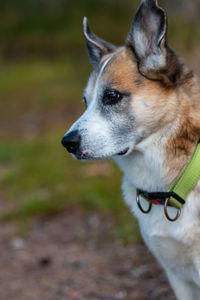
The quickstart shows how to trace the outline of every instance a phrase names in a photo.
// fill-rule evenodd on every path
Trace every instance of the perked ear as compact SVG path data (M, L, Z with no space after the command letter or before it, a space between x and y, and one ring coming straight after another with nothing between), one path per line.
M135 18L133 22L132 27L127 39L127 45L133 48L138 59L139 67L141 73L149 77L154 77L157 72L166 68L167 62L167 43L166 39L167 31L167 18L165 13L163 9L158 6L157 0L143 0L136 14Z
M83 29L84 35L86 42L87 49L88 51L88 55L93 68L96 68L100 62L103 56L107 54L112 53L115 49L116 47L113 45L101 39L94 34L91 30L88 24L88 21L86 17L84 17L83 22Z

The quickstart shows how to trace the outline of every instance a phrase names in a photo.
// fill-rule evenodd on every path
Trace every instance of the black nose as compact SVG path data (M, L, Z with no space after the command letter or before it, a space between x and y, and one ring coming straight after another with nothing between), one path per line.
M80 143L81 139L79 134L77 130L75 131L73 131L63 137L62 141L62 145L66 148L69 153L71 153L75 154L79 148L80 147Z

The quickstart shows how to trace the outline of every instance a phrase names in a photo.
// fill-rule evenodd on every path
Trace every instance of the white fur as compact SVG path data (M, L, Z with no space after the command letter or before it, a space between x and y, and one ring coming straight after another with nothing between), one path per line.
M142 188L149 191L162 191L168 188L162 178L162 168L164 159L162 139L158 148L157 144L159 140L157 135L150 137L146 142L139 146L140 152L135 151L132 156L118 160L118 162L125 175L124 175L122 187L125 200L138 220L143 238L146 243L153 253L158 259L165 270L176 295L178 300L196 300L200 299L200 211L199 198L200 181L194 190L190 194L182 210L180 218L174 223L169 222L164 215L164 211L163 206L159 206L154 205L151 211L148 215L144 215L139 209L136 202L136 188ZM169 208L169 214L174 217L176 213L175 208ZM146 204L144 200L141 204L145 207Z

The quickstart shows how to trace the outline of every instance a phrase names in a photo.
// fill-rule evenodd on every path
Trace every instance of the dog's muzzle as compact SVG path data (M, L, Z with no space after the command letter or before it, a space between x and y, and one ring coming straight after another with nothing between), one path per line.
M69 153L75 154L79 151L81 142L81 137L78 132L77 130L76 130L69 133L64 136L61 142L64 147L66 148Z

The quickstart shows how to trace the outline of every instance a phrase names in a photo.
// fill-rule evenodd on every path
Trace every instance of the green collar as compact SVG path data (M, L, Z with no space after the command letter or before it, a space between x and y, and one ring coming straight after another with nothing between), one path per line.
M197 183L200 178L200 140L189 163L186 167L182 175L168 191L164 193L163 192L155 193L149 193L141 190L137 190L137 203L140 209L144 213L149 213L153 204L160 204L165 206L165 214L170 221L176 220L180 214L180 211L186 200L186 199ZM167 211L167 206L171 206L177 208L179 211L177 217L174 219L169 218ZM140 195L150 203L148 210L146 211L143 209L140 203Z
M194 153L189 163L181 176L176 182L168 191L169 192L173 192L175 193L185 201L187 197L196 185L198 181L200 178L200 144L199 142ZM173 206L179 209L183 208L182 207L182 204L174 198L172 196L169 200L169 203Z

